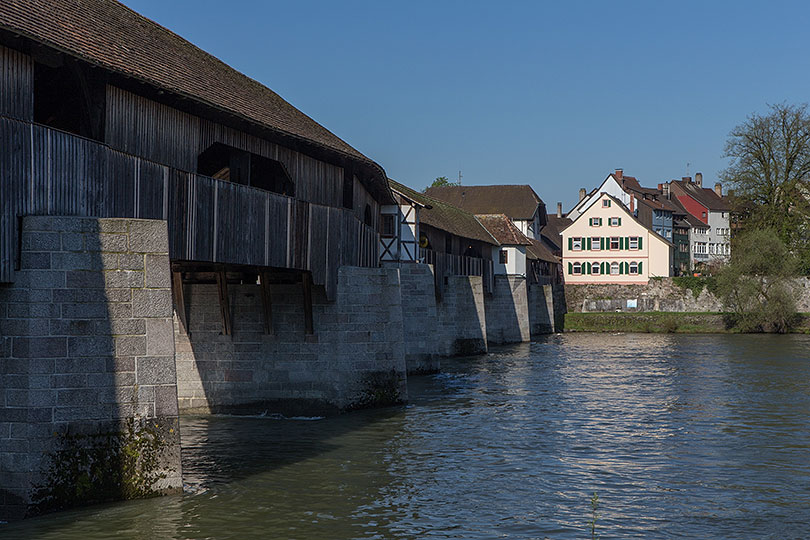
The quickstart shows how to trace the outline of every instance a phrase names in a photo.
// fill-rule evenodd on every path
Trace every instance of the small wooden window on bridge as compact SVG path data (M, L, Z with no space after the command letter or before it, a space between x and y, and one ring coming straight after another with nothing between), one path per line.
M262 156L219 143L215 143L199 155L198 160L197 173L218 179L246 185L287 196L295 196L295 186L287 170L281 162Z

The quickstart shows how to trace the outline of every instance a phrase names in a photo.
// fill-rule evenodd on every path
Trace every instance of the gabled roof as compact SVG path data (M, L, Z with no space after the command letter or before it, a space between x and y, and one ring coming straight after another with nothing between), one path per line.
M562 249L562 243L561 234L562 230L572 223L571 219L567 217L556 217L558 216L553 214L548 216L548 222L540 231L542 236L548 239L558 249Z
M503 214L476 214L476 218L497 241L501 245L531 245L531 241L516 227L510 218Z
M445 186L428 188L425 193L433 198L439 199L475 214L505 214L512 219L529 220L533 218L539 205L544 205L542 200L529 185L489 185L487 186Z
M605 192L600 195L600 200L602 195L607 197L615 203L614 207L618 208L626 214L631 219L654 235L657 238L671 246L674 247L674 244L663 237L639 221L624 205L620 200ZM575 223L585 215L585 211L573 220L572 224Z
M257 125L262 128L361 162L373 168L380 177L373 186L390 197L381 167L260 83L246 76L167 29L113 0L1 0L0 5L0 28L126 77L131 78L176 96L187 99Z
M673 180L670 184L681 190L681 192L691 197L699 203L710 210L715 211L729 211L730 207L727 201L717 195L713 189L705 188L699 186L695 183L683 180Z
M478 220L474 215L442 201L435 199L408 187L389 178L388 181L392 190L424 207L420 212L420 222L430 226L464 238L480 241L494 245L500 245L497 241Z
M526 249L526 254L528 258L538 260L555 263L559 263L560 259L551 252L541 241L534 239L529 239L531 243Z

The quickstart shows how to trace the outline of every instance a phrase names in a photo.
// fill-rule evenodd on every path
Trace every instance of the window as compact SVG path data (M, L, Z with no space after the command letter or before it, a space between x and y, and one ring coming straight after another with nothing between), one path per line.
M572 248L572 250L574 250L578 251L583 249L582 242L583 239L580 237L573 237Z
M70 59L65 59L53 67L38 62L34 64L33 91L34 121L54 128L99 141L104 139L104 131L106 100L105 77L96 70L83 63Z
M202 175L209 176L213 178L249 186L288 196L294 196L295 187L284 165L279 161L220 143L214 143L198 156L197 165L197 172Z
M721 235L721 230L720 228L716 228L716 233L717 235Z
M603 199L602 202L602 207L606 208L611 207L611 201L608 199Z
M618 275L619 273L619 263L617 262L612 262L610 266L610 274L613 275Z
M599 237L591 237L590 242L591 250L597 251L601 250L601 238Z
M502 264L508 264L508 254L507 250L500 250L499 253L499 263Z
M596 262L592 262L594 263L591 263L591 274L595 274L596 275L600 274L601 266L600 268L600 263Z
M593 217L589 219L590 225L591 226L601 226L602 224L602 218L600 217Z
M630 237L629 240L629 249L634 250L638 250L639 248L639 237Z
M706 220L707 214L706 212L702 212L702 216L704 220L705 218Z
M621 224L621 218L617 217L610 217L609 220L609 225L612 226L620 226Z
M395 229L396 216L392 214L381 214L381 236L386 237L392 237L396 236L396 227Z
M373 226L373 221L372 212L371 208L369 204L365 204L364 215L364 223L368 226Z
M573 264L572 269L572 273L575 275L581 275L582 273L582 267L581 263L577 262Z
M666 230L665 233L665 237L667 238L671 238L672 236L672 231L670 230Z
M620 238L618 237L611 237L610 240L610 245L609 249L612 250L619 250L620 248Z
M633 275L637 275L639 272L639 263L637 262L631 262L629 265L629 274Z

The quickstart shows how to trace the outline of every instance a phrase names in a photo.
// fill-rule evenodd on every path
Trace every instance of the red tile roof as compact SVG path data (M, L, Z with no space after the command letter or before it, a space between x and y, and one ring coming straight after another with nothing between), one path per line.
M510 218L503 214L477 214L475 216L488 232L502 245L531 245L531 241L516 227Z

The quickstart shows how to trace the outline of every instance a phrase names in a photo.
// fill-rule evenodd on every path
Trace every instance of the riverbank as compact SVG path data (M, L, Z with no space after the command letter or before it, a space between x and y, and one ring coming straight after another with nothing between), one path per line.
M565 313L564 326L564 332L626 332L649 333L686 333L701 334L724 333L730 334L739 332L729 327L726 321L726 315L722 313L692 312L604 312L583 313ZM800 322L790 333L810 334L810 313L804 313Z

